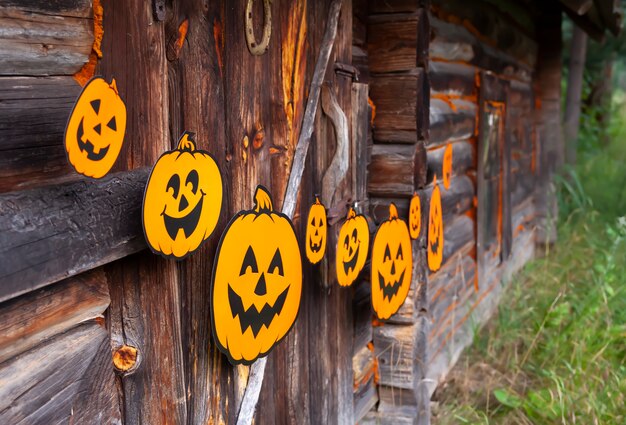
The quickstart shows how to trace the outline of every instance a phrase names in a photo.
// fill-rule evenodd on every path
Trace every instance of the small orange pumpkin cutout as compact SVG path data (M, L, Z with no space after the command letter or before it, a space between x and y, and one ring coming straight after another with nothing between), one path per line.
M204 241L211 235L217 224L221 210L223 193L221 174L216 162L208 152L197 150L192 133L186 131L180 138L176 149L163 153L153 167L145 189L142 212L142 223L147 243L152 251L165 257L181 259L197 250Z
M441 266L443 257L444 237L441 197L439 186L435 177L433 185L433 189L430 201L429 216L428 231L427 252L428 264L431 271L437 271Z
M392 202L389 207L389 219L381 224L375 235L372 249L371 266L371 296L373 309L379 319L387 319L397 312L404 302L409 292L412 276L412 247L408 228L405 222L399 218L396 206Z
M274 210L269 192L262 186L258 186L254 195L255 206L252 210L242 211L232 218L224 231L217 250L212 277L211 304L213 334L218 347L228 358L232 364L250 364L260 357L267 355L277 343L285 337L295 322L300 306L303 279L301 254L293 225L288 216Z
M409 227L409 231L411 239L417 239L419 236L421 228L421 216L422 212L421 207L421 202L420 198L417 193L414 193L409 206L409 221L408 219Z
M453 156L453 149L452 144L449 143L446 147L444 151L443 160L443 183L445 190L449 189L452 174Z
M369 245L370 235L367 220L363 215L357 215L354 209L350 208L348 212L346 220L341 226L337 242L336 257L336 269L337 279L340 286L348 286L352 285L365 265L369 249Z
M106 175L115 163L123 145L126 126L126 107L117 90L115 79L109 84L101 76L96 76L85 85L75 104L67 124L64 139L64 143L67 156L69 162L77 173L94 178L100 178Z
M327 238L327 216L325 207L316 196L315 203L311 206L308 214L305 241L305 250L307 258L311 264L318 264L324 256L326 250Z

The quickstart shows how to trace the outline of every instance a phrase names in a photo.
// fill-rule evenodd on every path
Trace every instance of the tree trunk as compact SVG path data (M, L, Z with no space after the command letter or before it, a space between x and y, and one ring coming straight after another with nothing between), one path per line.
M587 41L587 34L579 27L575 25L571 44L568 81L567 88L565 109L564 128L564 133L566 145L565 154L567 164L574 165L576 161L577 142L578 136L581 107L581 100L583 79L583 75L585 64Z

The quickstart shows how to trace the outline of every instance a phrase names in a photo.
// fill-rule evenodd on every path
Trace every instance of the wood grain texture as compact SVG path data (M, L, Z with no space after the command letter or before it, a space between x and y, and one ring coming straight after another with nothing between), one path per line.
M68 163L63 142L65 127L75 101L81 89L77 82L70 76L58 77L0 77L0 192L15 190L22 190L54 181L56 183L78 178Z
M132 172L116 174L98 181L84 179L73 183L0 195L0 283L0 300L5 300L128 255L145 247L140 218L141 201L149 170L141 169Z
M107 280L101 268L62 281L50 286L3 303L0 307L0 363L6 361L15 356L54 336L67 330L81 322L101 316L110 304Z
M416 189L425 185L426 153L422 143L411 145L373 144L370 162L368 169L369 176L368 191L372 196L388 196L411 197Z
M444 100L437 98L433 98L430 102L430 121L428 145L429 148L441 145L451 141L468 139L474 135L476 128L476 118L477 106L475 102L459 99Z
M460 176L466 173L469 169L473 167L475 158L473 145L466 141L459 141L451 144L452 150L452 175ZM446 146L443 146L438 148L430 150L427 153L428 172L427 177L427 181L431 182L434 179L435 175L440 182L443 177L443 159Z
M106 330L94 322L87 322L72 329L31 350L0 365L0 420L4 423L54 424L67 423L121 423L113 382L114 378L110 362L110 349ZM92 403L91 408L85 403Z
M28 2L19 4L15 1L0 5L0 56L4 59L0 64L0 75L74 75L88 59L94 39L91 1L85 0L73 2Z
M468 64L460 63L436 61L430 61L428 71L431 88L431 94L442 94L456 96L477 96L476 74L477 68Z

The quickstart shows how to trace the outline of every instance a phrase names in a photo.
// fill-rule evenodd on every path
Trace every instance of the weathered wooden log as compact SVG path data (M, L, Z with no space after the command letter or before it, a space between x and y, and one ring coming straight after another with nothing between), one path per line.
M378 401L378 394L377 387L374 376L371 376L367 382L359 387L354 394L353 401L353 406L355 423L361 423L361 419L372 410Z
M469 97L477 95L476 75L477 69L473 66L462 63L458 63L435 61L429 61L428 75L430 80L431 94L438 94Z
M449 262L449 266L446 272L442 273L438 272L436 279L428 279L431 285L430 305L429 314L433 323L432 328L434 331L446 316L454 302L458 302L462 293L467 290L475 291L476 263L465 250L461 250L455 259Z
M368 170L369 174L368 191L372 196L386 196L411 197L417 188L422 187L426 182L426 152L422 142L410 145L373 144Z
M353 298L354 325L353 342L353 350L354 356L361 349L372 341L372 321L373 313L371 303L371 285L369 281L364 280L360 280L355 283L356 286Z
M387 73L413 70L417 66L422 66L428 62L428 44L430 36L430 28L428 14L425 8L416 8L410 13L371 15L369 19L368 32L368 50L370 58L370 72L375 73Z
M456 253L460 251L466 244L475 239L474 230L475 225L474 220L467 216L463 215L456 217L448 226L444 221L444 247L442 264L445 264L449 260L454 257Z
M2 77L0 81L0 159L0 192L30 188L53 180L57 182L77 177L67 162L63 141L65 127L75 101L81 90L80 85L71 77L48 77L44 78L26 77Z
M451 143L452 151L452 175L462 176L466 171L472 167L474 159L473 145L465 141L460 141L458 142ZM428 168L427 181L432 181L436 175L439 182L443 179L443 171L444 153L446 149L446 145L438 148L427 151L427 158Z
M393 138L394 131L402 134L413 133L415 137L408 142L415 142L420 134L424 134L427 124L420 118L425 98L430 96L429 92L424 93L423 88L424 71L420 68L415 68L404 73L388 75L388 74L373 76L371 80L370 96L376 107L376 113L374 121L374 140L381 142L405 142L405 137L399 137L400 141Z
M444 226L451 223L455 217L463 214L471 208L475 191L473 181L467 176L463 175L452 178L449 190L441 190L442 207ZM389 210L389 204L393 202L396 206L400 217L407 220L410 198L381 198L377 197L370 199L370 207L371 215L375 223L379 224L388 218ZM425 229L428 218L428 204L433 188L431 184L424 189L417 191L422 200L422 228Z
M91 0L62 0L54 2L27 2L9 1L0 5L0 55L3 59L0 63L0 75L72 75L78 71L88 59L94 39Z
M97 317L104 313L110 302L106 277L101 268L68 279L40 290L9 301L0 306L0 363L5 361L31 348L45 340L57 334L65 331L80 323Z
M446 22L431 16L430 22L433 33L429 46L431 60L435 60L467 63L484 69L488 69L499 74L520 79L524 81L530 81L532 68L505 51L491 46L481 41L466 28Z
M141 206L149 169L138 169L128 172L115 174L100 181L84 180L74 183L0 195L0 297L2 301L115 260L144 248L145 242L141 226Z
M532 35L527 35L523 29L513 21L508 13L503 13L492 3L485 1L481 1L470 4L462 0L433 0L431 10L438 19L447 20L455 23L459 22L485 44L509 55L525 66L532 69L536 63L537 51L537 44ZM521 11L528 16L529 12Z
M113 370L111 366L111 354L107 330L92 321L76 327L31 350L0 365L0 422L8 424L20 422L38 424L67 423L121 423Z
M430 121L428 147L438 146L447 142L451 141L468 139L474 135L476 127L476 117L477 107L474 102L458 99L442 100L434 97L430 102Z
M373 14L382 14L405 13L415 12L421 7L428 6L429 0L373 0L369 2L369 12Z

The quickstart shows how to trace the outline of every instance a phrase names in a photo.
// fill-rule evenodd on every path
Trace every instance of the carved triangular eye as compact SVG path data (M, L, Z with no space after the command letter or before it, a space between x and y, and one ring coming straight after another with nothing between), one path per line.
M282 259L280 252L280 251L277 247L277 249L271 262L268 268L268 272L274 274L278 273L279 274L277 275L284 276L283 264Z
M117 131L116 122L115 116L113 117L112 117L110 121L107 123L107 127L114 131Z
M321 227L322 227L323 224L321 218L319 218L318 226Z
M384 258L383 261L386 262L391 260L391 256L390 251L388 243L385 248Z
M99 112L100 105L101 101L98 99L91 101L90 103L92 107L96 114L100 113Z
M248 268L250 268L250 272L254 273L258 273L258 268L256 258L254 251L251 246L249 246L244 257L244 258L240 272L240 276L245 274L248 272Z
M398 250L397 254L396 259L400 260L404 260L403 259L402 244L401 246L400 244Z

